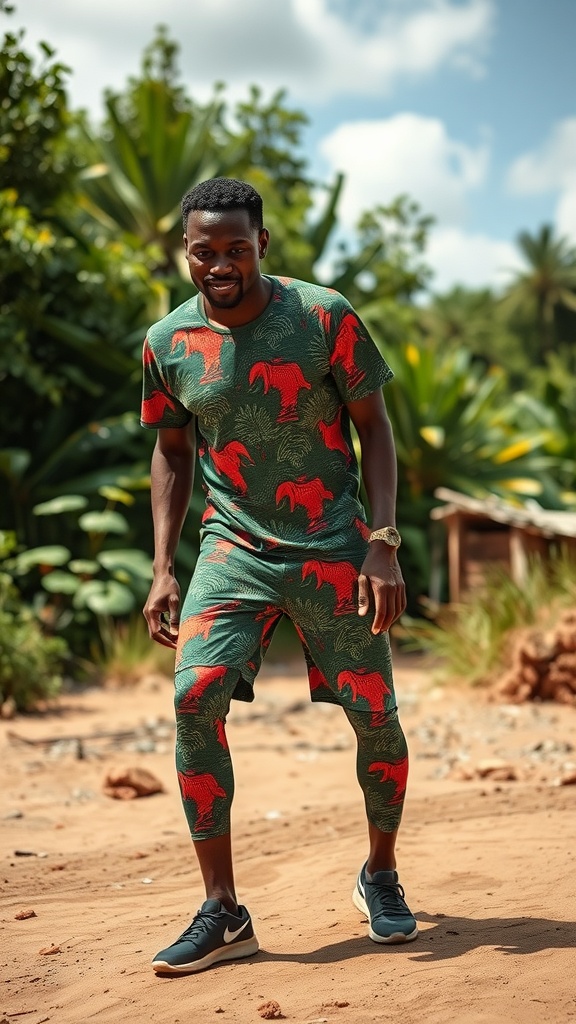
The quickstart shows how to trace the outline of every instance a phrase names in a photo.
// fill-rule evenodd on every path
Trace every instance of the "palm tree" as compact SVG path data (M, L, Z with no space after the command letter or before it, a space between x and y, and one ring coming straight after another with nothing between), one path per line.
M504 295L503 309L510 314L518 313L523 320L532 320L536 330L538 346L537 360L540 364L544 364L546 355L553 350L555 335L555 315L560 306L576 312L576 251L565 238L555 238L551 225L544 225L534 236L524 230L517 238L518 245L527 264L527 269L519 273Z

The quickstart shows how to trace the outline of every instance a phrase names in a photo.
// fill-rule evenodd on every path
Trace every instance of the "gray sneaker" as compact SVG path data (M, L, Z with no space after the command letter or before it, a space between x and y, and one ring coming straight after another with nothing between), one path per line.
M191 923L172 945L160 951L153 960L152 967L156 973L190 973L202 970L218 962L250 956L258 951L259 943L254 933L250 915L244 906L239 906L237 915L228 912L219 900L209 899L204 902Z
M404 891L398 880L398 873L393 870L380 870L368 877L365 864L360 871L352 897L354 904L369 920L369 935L372 940L379 943L393 944L407 942L416 939L418 932L417 924L404 899Z

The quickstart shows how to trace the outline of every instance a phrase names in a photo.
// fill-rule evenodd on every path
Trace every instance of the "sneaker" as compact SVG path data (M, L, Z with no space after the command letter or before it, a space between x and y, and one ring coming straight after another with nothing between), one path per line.
M391 870L380 870L368 877L365 864L361 870L352 897L355 905L369 919L369 937L377 943L395 944L414 940L418 934L417 924L405 901L403 887L399 884L397 871Z
M201 970L221 961L245 957L258 952L259 944L254 932L250 915L244 906L239 906L237 915L229 912L218 899L208 899L203 904L188 927L176 940L172 945L160 951L152 962L153 969L158 973L189 973Z

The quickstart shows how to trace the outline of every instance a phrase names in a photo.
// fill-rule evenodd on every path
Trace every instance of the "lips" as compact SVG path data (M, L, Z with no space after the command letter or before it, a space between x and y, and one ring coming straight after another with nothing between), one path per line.
M221 294L228 294L236 286L240 283L238 279L226 279L219 281L205 281L205 286L216 293Z

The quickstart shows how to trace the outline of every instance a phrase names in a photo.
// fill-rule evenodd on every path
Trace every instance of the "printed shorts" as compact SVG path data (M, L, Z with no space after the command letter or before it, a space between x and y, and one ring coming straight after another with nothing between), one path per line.
M232 696L237 699L251 702L254 698L253 684L277 624L284 614L292 621L301 640L308 669L311 701L334 703L353 711L370 711L374 716L390 714L396 708L388 633L371 634L372 612L361 618L357 611L357 579L367 548L357 545L330 558L295 557L292 552L260 552L209 534L204 536L195 570L182 610L176 659L176 673L199 666L210 668L217 686L229 669L236 669L240 675Z

